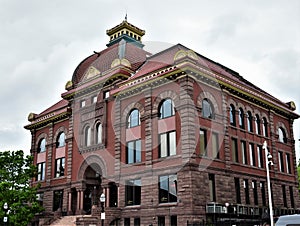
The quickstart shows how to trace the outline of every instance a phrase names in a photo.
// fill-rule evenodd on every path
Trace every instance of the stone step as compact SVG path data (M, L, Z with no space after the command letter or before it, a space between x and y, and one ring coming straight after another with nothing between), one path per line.
M76 226L76 217L79 217L77 216L65 216L63 217L62 217L58 219L51 224L51 226Z

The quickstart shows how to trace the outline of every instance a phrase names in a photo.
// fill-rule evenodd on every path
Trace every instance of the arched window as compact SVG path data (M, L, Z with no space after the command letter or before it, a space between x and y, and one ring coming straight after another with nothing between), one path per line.
M47 151L46 150L46 139L44 138L42 138L39 143L38 148L38 153L43 152Z
M260 127L260 119L257 113L255 116L255 122L256 134L261 134Z
M235 110L235 108L231 103L230 108L230 124L234 126L236 126Z
M280 127L278 130L278 134L279 138L278 137L279 142L286 143L286 134L283 128Z
M248 111L247 114L247 127L249 132L253 132L253 128L252 123L253 119L252 115L250 111Z
M102 142L102 124L101 123L97 123L96 126L96 144L101 144Z
M85 146L90 146L91 144L91 128L88 126L87 126L84 131Z
M243 130L245 126L244 125L244 112L242 108L239 108L239 124L240 128L243 128Z
M160 119L166 118L175 115L174 105L172 100L170 99L166 99L161 103L159 111L160 115Z
M214 117L214 111L212 105L209 100L205 98L204 100L203 98L202 105L202 115L204 118L208 118L213 119Z
M140 114L138 109L133 109L130 113L127 120L127 127L130 128L140 125Z
M263 116L262 123L263 136L267 137L268 135L268 123L266 118L264 117Z
M61 132L58 137L57 140L56 147L61 147L65 146L65 136L64 132Z

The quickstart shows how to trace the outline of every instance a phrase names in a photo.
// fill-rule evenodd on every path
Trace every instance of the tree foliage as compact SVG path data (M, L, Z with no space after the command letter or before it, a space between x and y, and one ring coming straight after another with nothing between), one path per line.
M31 221L35 214L41 212L42 208L39 203L37 199L36 193L38 188L37 186L33 187L30 183L32 178L36 175L36 167L32 164L33 160L32 156L28 156L24 157L24 152L21 150L17 151L10 151L0 152L0 216L1 222L5 214L3 209L4 203L7 203L9 207L9 213L8 215L9 225L15 225L26 226Z

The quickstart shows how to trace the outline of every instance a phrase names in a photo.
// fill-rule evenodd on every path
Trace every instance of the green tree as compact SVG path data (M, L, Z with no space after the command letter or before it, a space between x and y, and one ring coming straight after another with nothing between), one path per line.
M33 160L32 156L28 156L24 157L24 152L21 150L17 151L8 151L0 152L0 219L3 223L3 217L6 215L3 209L4 203L7 203L9 207L9 212L8 216L9 224L7 225L11 225L26 226L32 220L35 214L40 212L43 210L38 201L37 200L36 193L39 186L31 186L31 180L36 174L36 167L32 164Z

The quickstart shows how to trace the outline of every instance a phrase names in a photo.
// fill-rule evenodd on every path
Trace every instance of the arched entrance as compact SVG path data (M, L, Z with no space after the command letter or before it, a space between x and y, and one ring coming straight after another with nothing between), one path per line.
M76 205L76 214L91 214L92 206L95 205L99 206L99 198L103 191L102 184L102 178L106 178L106 167L104 162L100 156L96 155L90 155L83 161L79 169L77 179L78 182L75 184L74 189L71 190L71 203L70 207L72 208L72 213L74 208Z
M85 186L85 188L83 196L83 209L86 214L91 214L92 205L98 205L99 199L100 196L102 192L101 181L101 173L100 175L101 170L99 165L94 163L93 163L86 168L84 175L84 180L83 182Z

